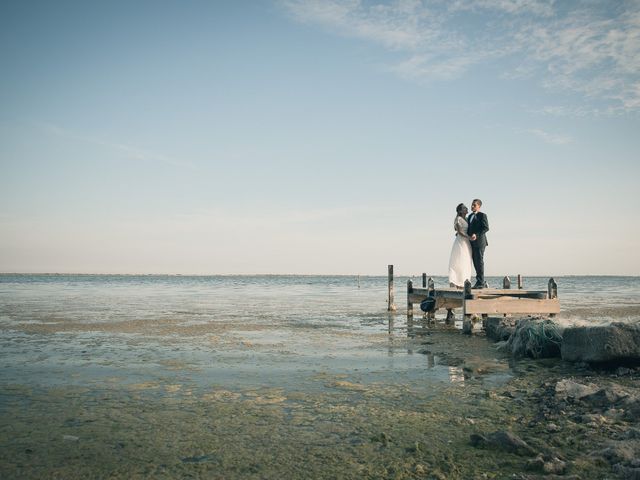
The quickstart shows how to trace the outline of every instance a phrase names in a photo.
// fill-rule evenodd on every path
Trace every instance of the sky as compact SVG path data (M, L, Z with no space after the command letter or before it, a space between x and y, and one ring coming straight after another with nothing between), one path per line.
M387 2L357 0L167 1L61 1L3 0L0 9L0 272L211 274L385 274L390 263L400 275L447 274L456 204L480 198L490 223L485 261L486 275L640 275L640 228L637 213L640 147L640 1L466 0L403 0Z

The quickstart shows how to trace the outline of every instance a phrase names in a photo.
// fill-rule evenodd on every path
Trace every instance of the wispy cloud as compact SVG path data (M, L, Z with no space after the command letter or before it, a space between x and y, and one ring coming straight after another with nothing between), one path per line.
M536 137L547 143L555 145L564 145L574 142L571 136L553 133L541 129L536 128L524 130L525 132L535 136Z
M534 77L546 88L558 91L579 93L585 104L593 103L593 110L610 113L640 110L640 0L630 0L612 3L605 0L585 2L557 2L553 0L434 0L430 1L402 0L373 4L359 0L280 0L282 7L298 21L323 27L334 33L368 41L395 53L400 58L386 68L403 78L415 81L445 80L463 75L472 67L501 59L507 78ZM609 104L604 108L595 104Z
M100 147L104 149L116 152L125 158L137 161L160 163L176 167L192 169L196 167L192 162L188 161L179 160L131 145L109 141L97 137L76 132L70 129L61 127L53 124L46 123L39 126L48 133L57 136Z

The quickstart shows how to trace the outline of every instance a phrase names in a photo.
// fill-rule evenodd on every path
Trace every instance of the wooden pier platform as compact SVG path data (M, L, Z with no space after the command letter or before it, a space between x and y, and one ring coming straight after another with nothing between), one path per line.
M453 309L462 308L463 322L463 330L473 329L474 318L480 316L484 318L490 315L529 314L539 314L552 316L560 312L560 306L557 291L557 286L552 277L549 281L547 290L537 290L511 289L508 277L503 278L503 289L471 289L471 283L466 281L464 289L448 288L436 288L431 277L426 283L423 275L423 287L415 287L410 279L407 283L407 317L413 317L414 304L423 305L428 318L434 321L436 312L440 309L447 309L446 323L451 323L454 318Z

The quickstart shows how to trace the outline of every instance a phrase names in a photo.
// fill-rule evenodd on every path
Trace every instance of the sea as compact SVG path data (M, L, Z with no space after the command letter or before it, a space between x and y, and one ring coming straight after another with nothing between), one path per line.
M455 328L450 333L450 354L430 352L431 326L420 324L421 312L416 313L416 325L406 318L406 281L421 282L420 276L394 278L396 312L387 311L387 276L221 275L206 276L152 275L0 274L0 478L418 478L420 471L436 470L451 478L464 478L466 469L446 457L447 446L462 439L440 414L455 411L485 390L507 384L518 372L517 367L497 353L484 338L462 336ZM640 321L640 277L618 276L555 276L562 310L555 320L562 325ZM480 378L468 378L460 364L471 355L495 366ZM525 277L524 289L547 289L548 277ZM426 426L439 446L436 450L426 448ZM488 278L489 286L500 287L503 278ZM446 277L434 277L436 286L446 286Z

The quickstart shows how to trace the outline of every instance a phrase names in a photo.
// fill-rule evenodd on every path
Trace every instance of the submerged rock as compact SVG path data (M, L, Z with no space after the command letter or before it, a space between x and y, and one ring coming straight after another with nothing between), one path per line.
M472 434L470 437L471 446L485 448L494 448L524 456L531 456L535 455L535 452L526 442L516 435L507 431L497 431L487 435L479 434Z
M557 398L565 399L567 398L580 399L598 391L598 386L592 383L585 385L569 379L564 379L557 382L555 386L555 394Z
M488 337L495 341L507 341L515 330L516 323L516 319L509 317L490 317L485 320L485 329L487 337Z
M557 474L561 475L565 473L567 469L567 463L555 456L539 454L537 457L527 462L527 469L532 470L538 470L548 474Z
M640 323L618 323L601 326L585 326L568 328L564 329L561 351L562 359L567 361L602 362L640 361Z

